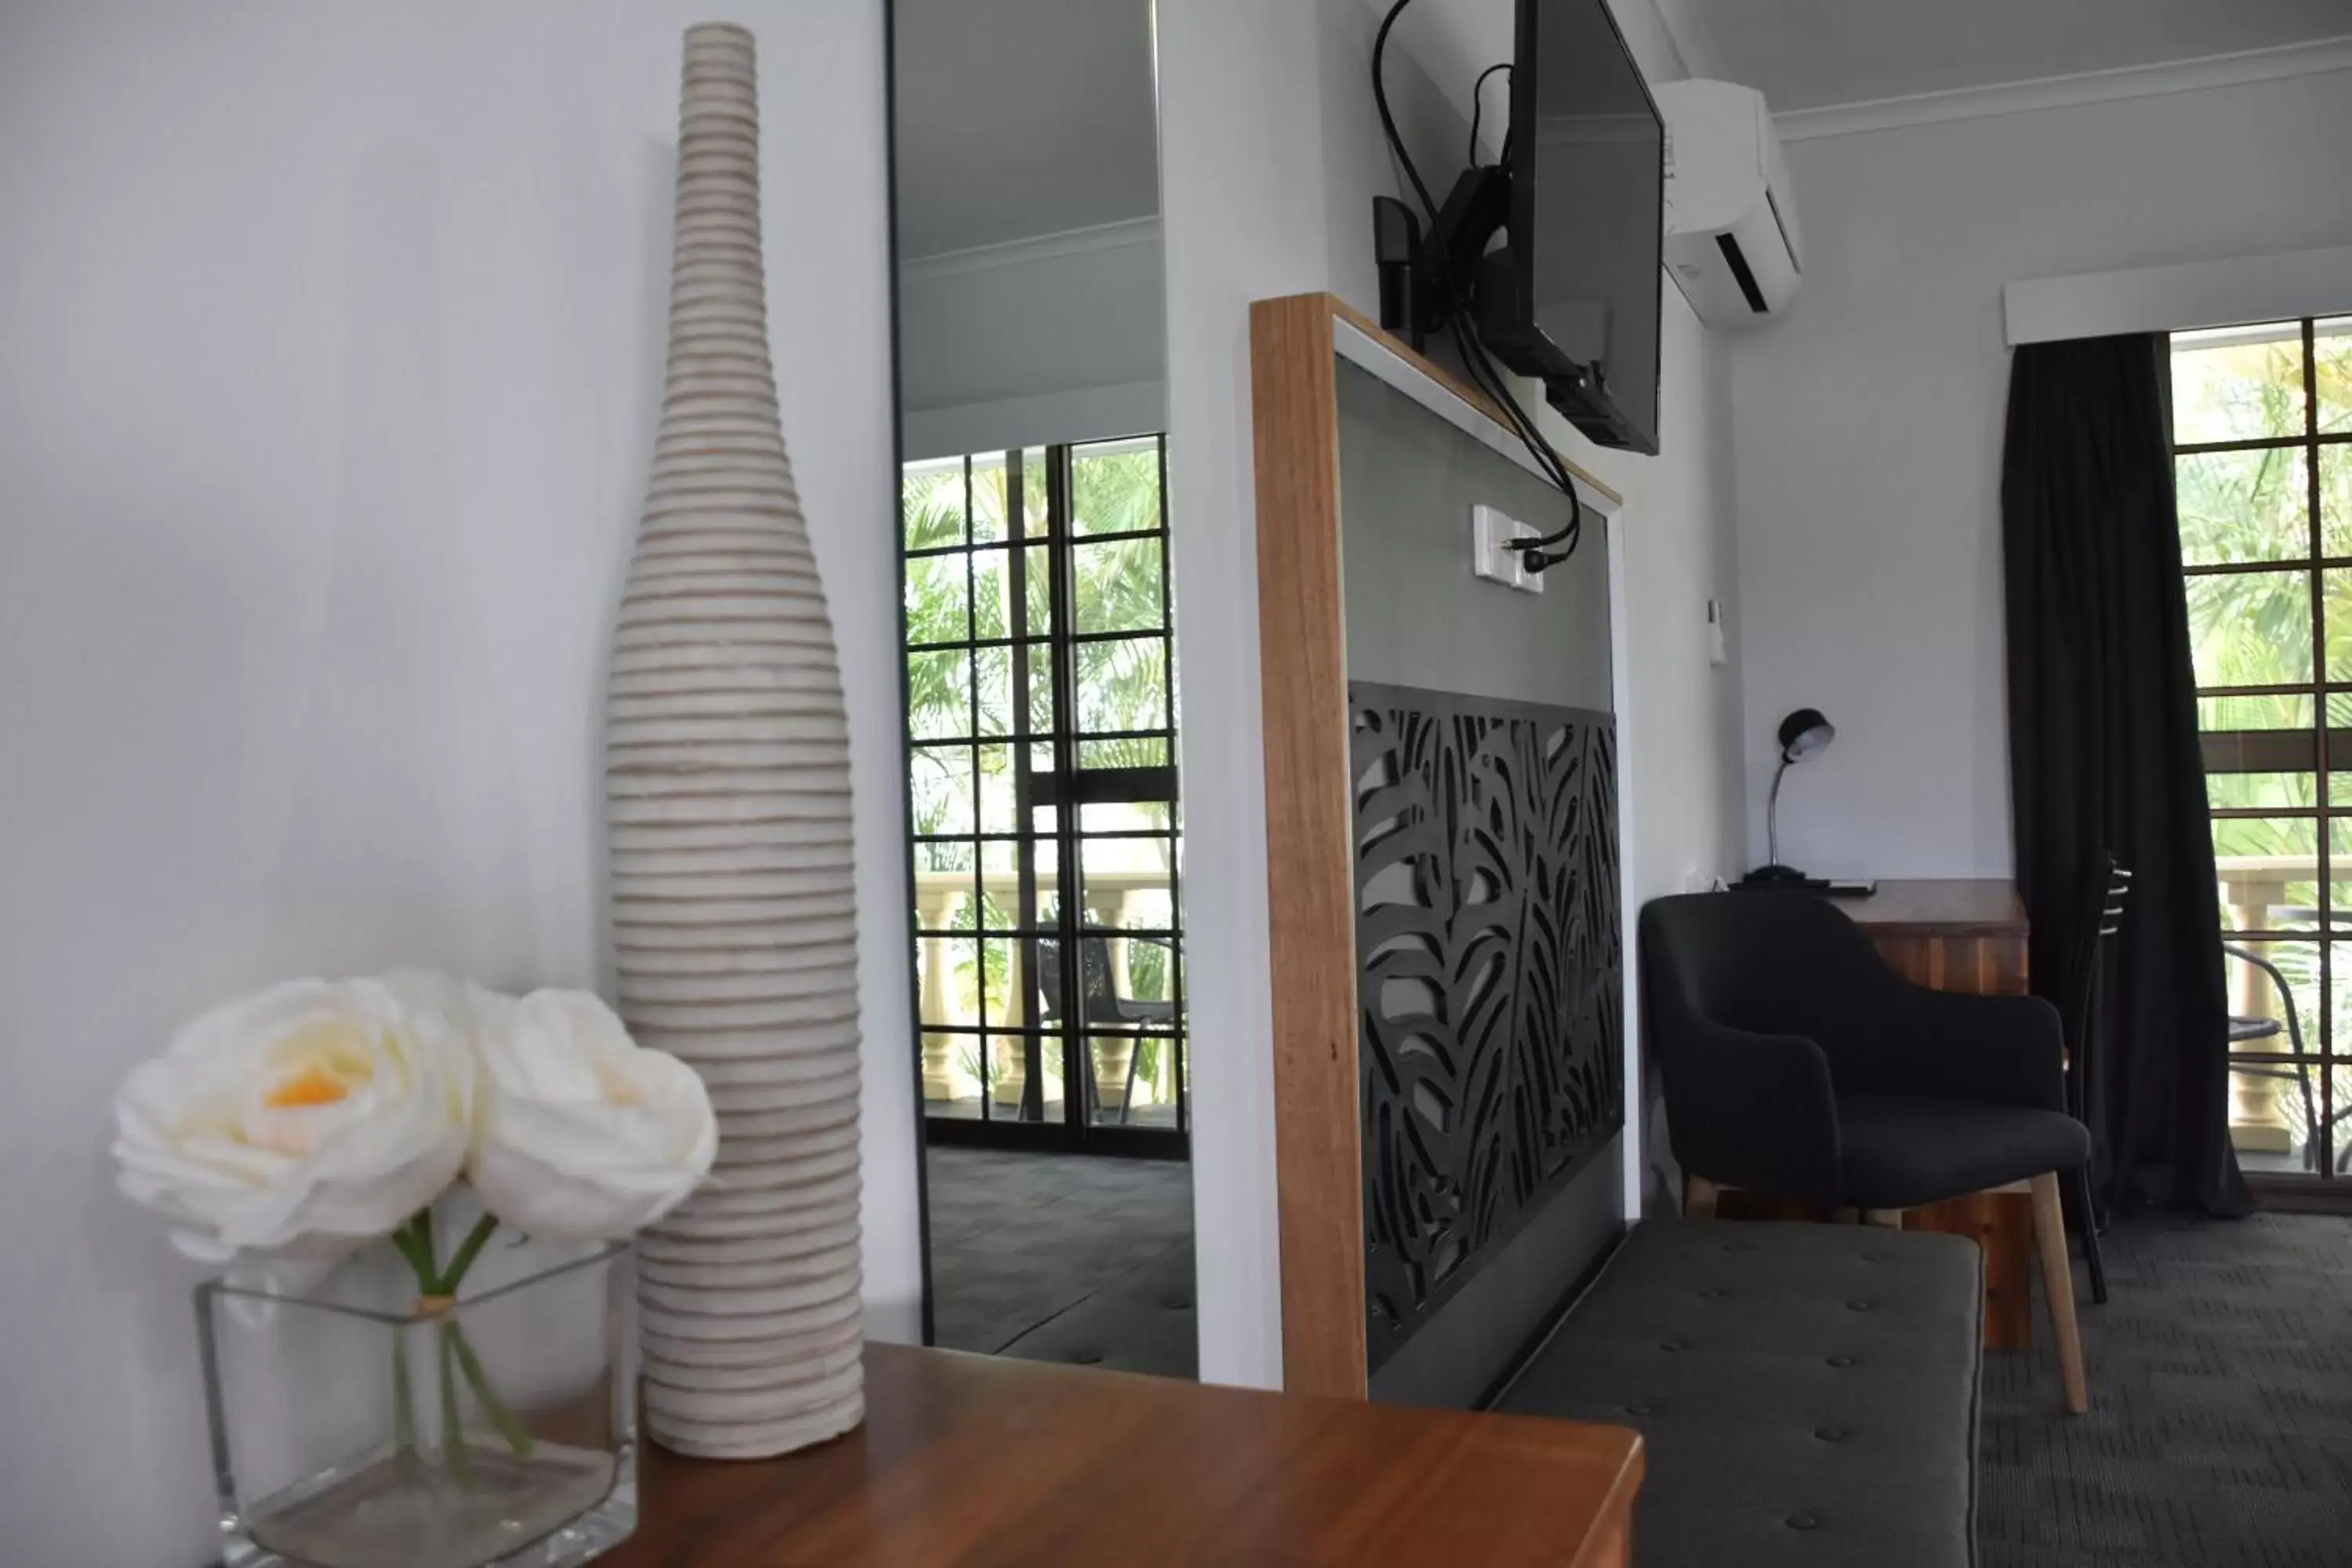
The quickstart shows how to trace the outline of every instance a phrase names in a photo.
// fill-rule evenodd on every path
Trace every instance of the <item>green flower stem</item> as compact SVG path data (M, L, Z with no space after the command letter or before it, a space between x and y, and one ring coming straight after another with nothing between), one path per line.
M393 1344L394 1387L394 1413L395 1454L404 1459L413 1455L415 1448L415 1420L404 1330L395 1331Z
M389 1239L417 1277L420 1292L426 1295L436 1294L434 1265L429 1252L419 1252L413 1221L393 1232Z
M454 1297L460 1283L497 1228L498 1220L486 1213L466 1237L441 1277L439 1293Z
M438 1387L443 1417L442 1444L445 1459L451 1475L462 1482L471 1481L473 1463L463 1435L456 1380L455 1346L457 1324L445 1321L441 1326L437 1363Z
M518 1458L528 1458L535 1446L535 1438L496 1392L460 1324L453 1323L448 1326L449 1344L459 1368L481 1408Z
M417 1447L415 1415L405 1331L396 1331L394 1339L394 1415L395 1453L404 1457L413 1455ZM389 1239L416 1277L421 1295L435 1295L434 1269L430 1254L418 1249L415 1217L393 1232Z
M482 1412L518 1458L528 1458L536 1443L527 1427L499 1396L459 1322L453 1319L441 1324L437 1373L445 1448L452 1475L470 1479L471 1461L465 1448L456 1379L461 1374ZM454 1300L460 1284L497 1229L498 1220L487 1213L476 1223L444 1268L436 1260L430 1208L426 1208L392 1234L391 1241L416 1275L421 1296ZM404 1452L414 1443L414 1412L409 1401L404 1349L395 1341L395 1442Z

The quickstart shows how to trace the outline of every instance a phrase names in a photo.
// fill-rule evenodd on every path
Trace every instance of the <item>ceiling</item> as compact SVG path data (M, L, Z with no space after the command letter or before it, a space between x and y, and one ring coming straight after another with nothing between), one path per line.
M922 257L1152 216L1158 209L1156 118L1149 0L898 0L895 8L898 216L901 256Z
M1687 74L1720 78L1757 88L1780 112L2189 60L2352 35L2352 0L1609 0L1630 47L1654 81ZM1467 112L1466 82L1485 62L1508 57L1516 0L1419 0L1400 17L1395 38ZM1386 12L1391 0L1363 0L1373 16Z
M1156 122L1149 0L896 0L899 253L927 256L1150 216L1158 210ZM2352 35L2352 0L1610 0L1634 52L1654 79L1709 74L1759 88L1780 112L2192 59ZM1507 56L1515 0L1420 0L1401 17L1396 40L1467 113L1467 83L1483 63ZM1362 0L1370 19L1387 11L1389 0Z
M2352 0L1657 0L1658 8L1679 37L1689 66L1757 88L1777 112L2180 61L2352 34Z

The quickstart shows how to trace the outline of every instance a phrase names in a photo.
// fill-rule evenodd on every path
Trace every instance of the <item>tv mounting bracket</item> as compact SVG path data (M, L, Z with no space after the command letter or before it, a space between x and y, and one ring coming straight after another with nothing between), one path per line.
M1456 311L1474 325L1486 251L1494 236L1507 226L1510 198L1510 175L1499 163L1465 169L1443 205L1424 242L1420 221L1410 205L1394 197L1376 196L1373 201L1381 326L1421 353L1431 331L1442 329Z

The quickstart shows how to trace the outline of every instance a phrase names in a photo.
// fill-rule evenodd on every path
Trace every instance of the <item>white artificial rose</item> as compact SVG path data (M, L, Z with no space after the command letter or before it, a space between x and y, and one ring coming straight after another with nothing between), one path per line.
M172 1218L177 1248L201 1262L253 1265L251 1272L286 1286L319 1277L346 1254L393 1231L441 1194L461 1170L469 1141L473 1068L463 1016L464 987L438 976L404 975L386 980L293 981L204 1015L179 1031L163 1055L135 1068L116 1095L116 1154L125 1194Z
M486 1208L505 1223L530 1235L565 1239L616 1240L631 1236L682 1203L709 1173L719 1136L708 1093L694 1070L669 1054L637 1047L609 1006L588 993L542 990L518 1001L501 997L481 1001L474 1023L478 1062L475 1140L467 1175Z

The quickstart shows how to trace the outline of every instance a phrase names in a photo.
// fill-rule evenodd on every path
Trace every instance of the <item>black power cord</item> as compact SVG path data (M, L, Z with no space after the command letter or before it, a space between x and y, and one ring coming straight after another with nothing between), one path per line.
M1441 303L1456 351L1474 384L1506 413L1508 424L1533 458L1539 471L1570 500L1570 518L1563 529L1538 539L1512 541L1506 546L1519 551L1524 569L1538 574L1571 557L1581 541L1582 508L1570 470L1517 399L1467 318L1468 288L1454 275L1452 258L1440 257L1443 278ZM1385 141L1434 229L1439 210L1399 133L1385 91L1383 65L1386 45L1397 19L1412 0L1397 0L1385 15L1376 34L1371 55L1371 87ZM1480 82L1496 70L1510 68L1498 65L1481 74ZM1565 542L1565 548L1554 553L1548 547Z
M1511 73L1514 68L1510 62L1501 62L1490 66L1481 72L1473 84L1473 110L1466 162L1473 167L1477 166L1479 155L1479 133L1483 112L1483 89L1486 82L1497 73ZM1507 139L1503 152L1497 161L1498 166L1507 167L1509 161L1509 145Z
M1437 207L1405 148L1396 128L1385 91L1383 68L1384 54L1389 36L1400 16L1412 0L1397 0L1385 16L1376 34L1371 55L1371 83L1377 110L1385 138L1429 217L1433 221Z

